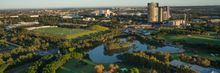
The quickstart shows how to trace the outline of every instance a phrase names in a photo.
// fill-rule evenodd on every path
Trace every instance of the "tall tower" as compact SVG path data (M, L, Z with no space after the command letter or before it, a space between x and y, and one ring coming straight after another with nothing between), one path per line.
M163 9L164 11L163 7L159 7L159 18L158 16L159 22L163 22L164 18L164 14L163 16L164 12Z
M170 9L169 6L164 6L163 9L164 9L163 12L163 20L167 20L171 17L170 13Z
M148 3L148 22L153 23L158 22L159 10L159 4L155 2L151 2L153 3Z

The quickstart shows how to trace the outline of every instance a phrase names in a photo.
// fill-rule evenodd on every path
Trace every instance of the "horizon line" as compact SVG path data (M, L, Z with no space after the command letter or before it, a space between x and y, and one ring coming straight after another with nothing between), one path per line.
M73 8L114 8L127 7L148 7L146 6L89 6L87 7L38 7L34 8L36 7L30 8L0 8L0 10L17 10L22 9L20 10L25 9L60 9ZM220 5L161 5L164 6L177 7L184 7L197 6L220 6Z

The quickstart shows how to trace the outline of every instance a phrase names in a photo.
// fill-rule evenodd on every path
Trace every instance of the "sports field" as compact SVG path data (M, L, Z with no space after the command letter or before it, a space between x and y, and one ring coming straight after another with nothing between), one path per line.
M77 29L64 28L56 27L51 27L49 28L36 29L32 31L45 35L43 36L51 36L64 38L68 39L72 39L86 35L90 35L89 34L97 32L98 31L91 30Z
M99 25L95 25L91 27L89 28L91 29L79 29L67 28L55 27L51 27L38 29L30 30L33 31L42 35L47 36L59 37L67 39L72 39L83 36L98 32L108 30L108 29L109 28L105 27Z

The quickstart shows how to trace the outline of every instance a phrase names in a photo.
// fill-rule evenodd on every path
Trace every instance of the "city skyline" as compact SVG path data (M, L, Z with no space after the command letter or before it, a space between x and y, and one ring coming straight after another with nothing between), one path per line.
M147 3L154 1L152 0L61 0L63 1L59 0L0 0L0 9L4 9L21 8L55 8L72 7L109 7L126 6L147 6ZM160 3L160 5L173 6L195 6L212 5L220 5L220 0L183 0L185 1L179 0L155 0L155 1Z

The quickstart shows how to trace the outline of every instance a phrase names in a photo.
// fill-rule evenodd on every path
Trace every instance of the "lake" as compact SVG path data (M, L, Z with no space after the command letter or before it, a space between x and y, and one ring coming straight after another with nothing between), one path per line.
M131 53L134 52L138 51L153 52L151 53L158 52L163 52L176 53L180 53L184 52L184 49L179 48L172 46L167 46L169 45L164 46L160 47L162 46L153 46L146 43L142 43L138 40L132 40L134 41L130 41L128 42L131 42L132 46L133 47L129 47L128 49L122 51L112 52L114 53L105 50L105 48L104 43L99 45L88 52L89 58L95 63L102 63L106 64L120 62L120 61L117 57L118 55L129 52ZM128 41L128 40L128 38L119 38L121 42L122 41Z

